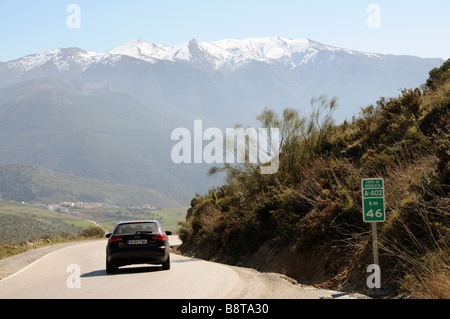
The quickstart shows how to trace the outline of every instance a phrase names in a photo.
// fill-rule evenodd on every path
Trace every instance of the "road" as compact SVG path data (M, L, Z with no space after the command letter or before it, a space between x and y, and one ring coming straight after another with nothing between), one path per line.
M137 265L120 268L117 273L110 275L105 272L105 254L106 240L97 240L70 245L50 252L18 271L0 281L0 299L12 298L77 299L77 298L90 299L100 298L105 299L137 299L141 298L174 299L241 299L274 298L283 299L354 298L359 296L294 284L282 275L271 273L260 273L252 269L229 266L217 263L171 254L171 270L163 271L160 266L144 265Z

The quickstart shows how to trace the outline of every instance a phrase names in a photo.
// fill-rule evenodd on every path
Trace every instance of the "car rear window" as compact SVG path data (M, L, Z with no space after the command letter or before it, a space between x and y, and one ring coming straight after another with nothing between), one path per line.
M145 222L141 223L132 223L120 224L118 225L114 234L134 234L137 232L148 232L157 233L159 232L157 224L153 222Z

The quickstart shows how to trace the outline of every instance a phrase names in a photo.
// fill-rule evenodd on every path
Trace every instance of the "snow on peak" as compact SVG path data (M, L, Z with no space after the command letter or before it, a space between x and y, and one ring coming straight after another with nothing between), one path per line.
M52 61L60 71L69 70L72 65L78 64L83 70L92 64L100 63L105 64L114 64L124 56L130 57L151 63L156 63L160 61L185 61L210 66L217 69L235 69L252 61L257 61L271 64L280 63L294 68L300 65L305 64L316 57L321 51L331 52L331 56L338 52L344 52L350 54L362 53L328 46L306 39L293 39L278 37L270 38L250 38L242 40L228 39L211 42L198 41L194 39L179 45L170 46L165 44L155 44L139 39L128 42L103 53L98 53L91 51L86 51L76 48L56 49L27 56L7 63L8 68L18 68L24 72ZM377 58L377 55L363 53Z
M268 63L281 63L295 67L299 65L305 64L312 59L321 51L329 51L334 53L343 52L354 54L359 52L342 49L325 45L306 39L294 39L278 37L270 38L250 38L242 40L228 39L211 42L198 41L194 39L179 45L170 46L163 44L155 44L139 39L126 43L107 52L109 54L117 54L124 55L154 63L161 60L170 61L184 61L208 63L216 68L235 68L250 61L258 61Z
M167 45L161 44L156 45L152 43L139 39L123 44L113 49L108 51L107 54L117 55L116 54L128 56L148 61L149 62L154 62L161 59L166 59L165 57L170 49Z
M292 60L292 56L296 53L305 53L310 47L308 40L304 39L297 40L293 40L285 38L251 38L244 40L224 40L212 42L226 52L225 55L227 59L226 64L237 64L244 63L250 60L265 62L273 62L280 61L288 62L295 65Z
M95 58L101 54L91 51L87 51L77 48L58 48L49 51L45 51L26 56L22 58L7 62L6 63L9 68L16 68L24 72L26 72L30 70L41 66L50 61L53 61L56 67L61 71L65 71L69 69L72 62L84 68Z
M163 60L173 61L182 60L188 61L197 60L202 58L216 67L226 66L239 64L247 62L251 60L255 61L272 62L283 59L294 65L297 65L292 60L292 56L299 52L304 53L311 49L310 41L305 39L295 40L284 38L250 38L243 40L236 40L230 39L211 42L198 41L194 39L180 45L170 46L163 44L156 45L139 39L126 43L107 52L110 54L120 54L152 62Z
M144 60L148 62L156 62L160 60L174 61L181 60L190 61L195 58L198 53L207 51L207 45L198 42L194 39L180 45L170 46L163 44L155 44L139 39L137 39L119 46L107 52L109 54L117 54L129 56L138 59Z

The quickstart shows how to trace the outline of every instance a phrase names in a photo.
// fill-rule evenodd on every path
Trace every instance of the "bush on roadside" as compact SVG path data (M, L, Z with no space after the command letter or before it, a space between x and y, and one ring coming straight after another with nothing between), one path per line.
M105 234L105 231L101 228L97 226L91 226L82 230L79 234L80 237L87 238L103 238Z

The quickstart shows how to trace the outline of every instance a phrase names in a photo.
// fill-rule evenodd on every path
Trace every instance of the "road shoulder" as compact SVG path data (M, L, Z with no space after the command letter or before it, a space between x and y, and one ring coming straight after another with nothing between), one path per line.
M43 257L49 253L59 249L78 244L88 241L75 241L73 242L67 242L63 243L51 244L37 248L6 258L0 259L0 281L5 279L13 275L29 265Z

